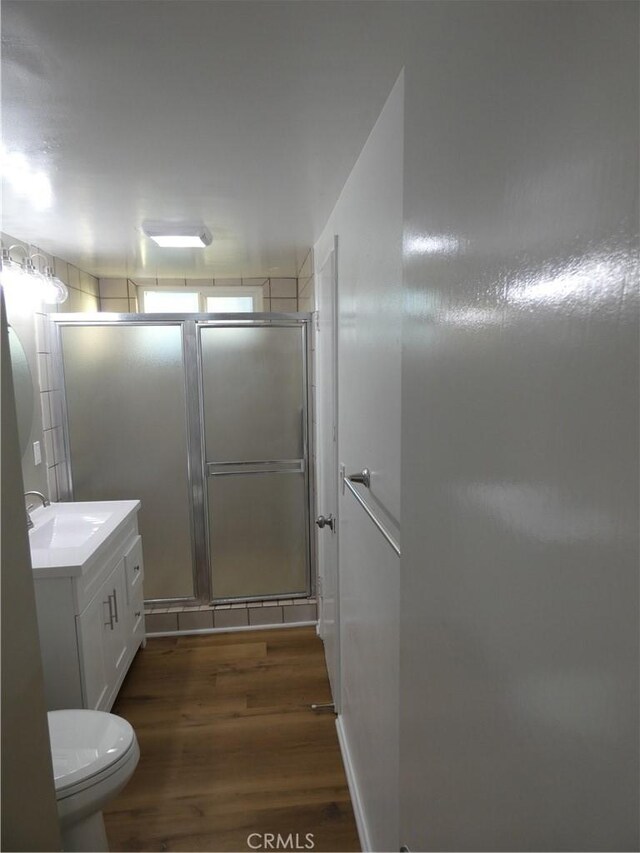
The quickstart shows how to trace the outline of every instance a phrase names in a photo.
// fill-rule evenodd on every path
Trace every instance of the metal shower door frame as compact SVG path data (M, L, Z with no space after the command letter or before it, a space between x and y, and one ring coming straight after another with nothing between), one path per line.
M235 599L245 601L301 597L315 593L315 566L311 525L313 486L313 472L308 460L312 456L309 417L311 397L311 362L309 325L312 317L309 313L175 314L77 313L50 314L53 325L52 367L61 398L66 480L59 497L64 500L74 501L68 412L62 352L62 328L68 326L177 326L181 327L185 399L185 418L187 441L187 474L190 496L189 507L193 587L194 595L190 597L146 599L147 604L182 605L188 607L212 603L208 529L208 517L202 387L202 370L198 327L215 326L260 326L301 325L303 336L303 374L305 382L304 407L304 446L306 499L305 504L305 533L307 545L307 592L302 594L283 593L275 596Z
M310 372L312 363L310 326L311 314L307 313L283 314L267 313L210 315L196 322L198 369L200 383L199 394L201 433L201 449L203 484L203 517L210 602L217 604L277 600L283 598L304 599L315 592L315 552L312 526L314 485L313 476L313 467L310 463L312 434L310 419L312 384ZM250 327L300 327L302 336L303 416L302 470L294 468L292 461L279 461L279 471L265 469L263 473L304 473L305 506L304 504L306 571L306 591L294 593L284 591L278 594L214 599L213 581L214 567L210 550L208 494L207 483L209 465L206 458L204 397L201 334L203 329L215 327L222 328L243 328ZM229 475L261 473L257 470L250 472L249 465L264 466L271 464L265 460L255 463L227 463ZM230 469L244 467L244 471ZM218 476L225 475L217 471Z

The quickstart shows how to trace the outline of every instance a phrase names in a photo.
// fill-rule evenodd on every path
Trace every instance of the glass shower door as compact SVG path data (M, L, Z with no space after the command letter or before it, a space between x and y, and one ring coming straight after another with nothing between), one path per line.
M306 327L304 323L244 325L203 325L199 326L207 508L209 561L213 600L253 599L309 594L309 536L307 446Z
M74 501L140 499L139 527L144 543L145 565L144 587L146 600L189 600L195 597L190 484L188 426L182 323L106 323L100 320L93 322L60 324L60 341L64 378L70 479Z

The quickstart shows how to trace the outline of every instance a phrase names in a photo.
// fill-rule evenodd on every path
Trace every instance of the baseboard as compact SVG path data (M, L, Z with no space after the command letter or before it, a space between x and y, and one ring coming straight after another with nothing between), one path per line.
M344 728L341 714L336 717L336 725L341 753L357 827L362 852L371 851L371 846L369 834L361 798L351 758L347 737Z
M192 629L162 632L152 633L146 633L146 638L168 637L173 636L200 635L228 633L252 631L281 629L286 628L295 628L316 626L316 621L305 621L307 622L287 623L281 623L268 625L238 626L223 628Z

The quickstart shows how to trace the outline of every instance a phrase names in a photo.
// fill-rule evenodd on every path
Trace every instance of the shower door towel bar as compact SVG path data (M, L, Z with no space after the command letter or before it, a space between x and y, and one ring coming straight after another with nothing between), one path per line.
M344 484L352 494L395 553L400 557L401 553L399 542L397 540L387 528L384 523L380 521L372 511L365 500L361 496L348 476L344 476L343 479Z
M275 460L244 462L207 462L207 476L222 476L242 474L283 473L305 473L305 459L297 459L295 460Z

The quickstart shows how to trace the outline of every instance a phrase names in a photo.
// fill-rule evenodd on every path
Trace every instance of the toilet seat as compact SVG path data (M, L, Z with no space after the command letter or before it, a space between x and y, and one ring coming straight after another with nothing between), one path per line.
M117 774L134 758L137 764L138 750L133 748L136 741L134 732L130 724L121 718L109 713L82 709L53 711L48 713L48 717L56 795L57 800L68 798Z

